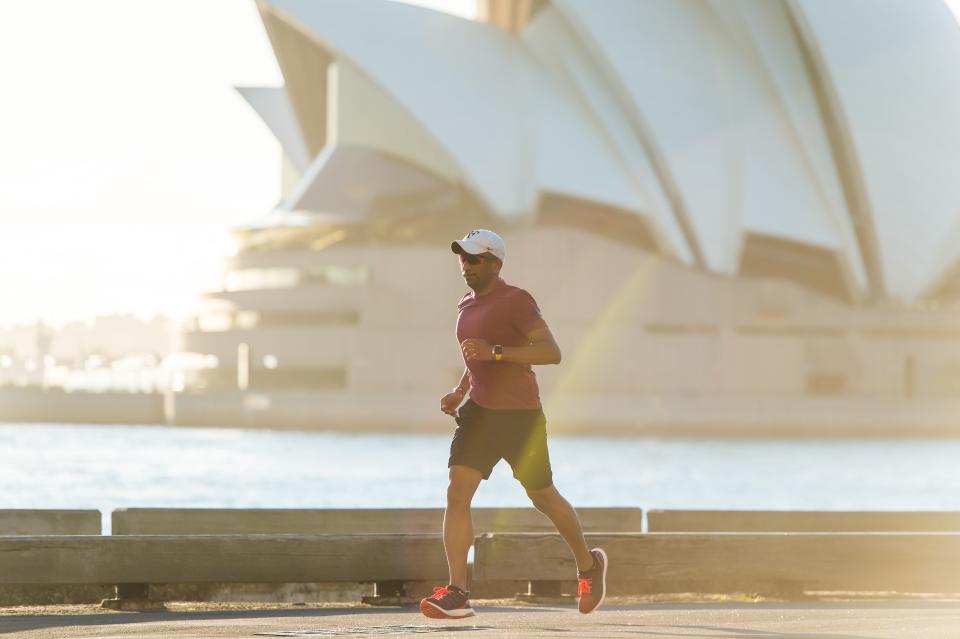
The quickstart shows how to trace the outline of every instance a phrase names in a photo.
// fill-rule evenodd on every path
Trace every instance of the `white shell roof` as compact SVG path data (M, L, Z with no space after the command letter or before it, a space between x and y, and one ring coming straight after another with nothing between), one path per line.
M457 163L466 180L495 210L507 215L529 212L534 199L533 190L525 187L523 159L514 150L531 132L521 118L516 117L513 107L528 100L526 94L536 74L510 36L494 27L397 2L362 0L273 0L268 4L287 19L303 26L320 45L337 55L345 57L375 80L389 94L408 109L416 120L437 138Z
M960 255L960 71L960 27L942 0L911 0L907 3L887 0L799 0L793 5L806 23L827 69L832 89L836 92L856 155L870 207L888 294L909 300L923 294Z
M447 182L419 168L413 164L371 149L338 146L325 148L318 156L296 189L280 207L288 211L341 214L359 221L372 211L372 205L377 199L419 194L445 194L452 189Z
M960 256L960 179L960 76L947 61L960 60L960 29L942 0L603 0L551 0L519 34L415 6L384 0L260 0L261 8L297 26L334 57L350 61L435 141L454 165L450 171L496 214L508 219L532 215L543 193L561 193L621 208L648 219L665 253L721 273L736 273L745 236L754 232L830 250L842 264L850 287L861 292L869 288L861 245L864 237L877 237L881 274L890 294L907 299L923 294ZM330 148L313 161L288 209L304 210L346 165ZM273 93L245 94L279 137L298 137L290 106ZM851 179L863 181L862 222L858 239L850 214ZM397 165L387 171L395 177L403 172Z
M687 251L675 229L676 221L666 212L656 212L603 145L575 101L558 88L519 39L492 26L425 9L379 0L274 0L268 3L274 12L308 30L320 45L361 69L411 114L442 146L455 161L464 180L493 211L506 218L531 215L542 192L558 192L594 200L649 216L666 252L683 258Z
M305 142L286 92L283 87L239 87L236 89L258 114L280 143L283 151L299 172L307 170L311 160Z
M591 0L556 0L555 4L629 98L625 105L646 128L649 144L657 149L665 168L676 184L709 269L735 274L743 232L763 233L838 251L847 261L860 287L864 285L862 265L806 71L782 5L776 2L742 0L713 3L696 0L606 0L601 9Z

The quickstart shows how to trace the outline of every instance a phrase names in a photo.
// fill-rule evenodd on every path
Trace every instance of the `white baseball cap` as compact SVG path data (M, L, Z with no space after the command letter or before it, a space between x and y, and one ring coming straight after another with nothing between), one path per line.
M466 253L473 255L477 255L489 252L504 262L506 249L505 242L499 235L492 231L484 229L477 229L469 232L463 239L452 242L451 249L455 254Z

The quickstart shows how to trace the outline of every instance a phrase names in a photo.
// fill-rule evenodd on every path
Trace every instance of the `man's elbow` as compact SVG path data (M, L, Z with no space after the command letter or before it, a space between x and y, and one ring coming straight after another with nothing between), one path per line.
M562 357L561 351L558 346L553 349L553 358L550 364L560 364Z

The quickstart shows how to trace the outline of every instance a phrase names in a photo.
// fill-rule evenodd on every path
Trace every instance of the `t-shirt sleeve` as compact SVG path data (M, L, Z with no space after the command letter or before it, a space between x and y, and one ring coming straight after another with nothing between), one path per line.
M525 335L536 329L546 327L547 325L536 302L532 296L525 291L519 291L514 297L511 306L511 320L515 327Z

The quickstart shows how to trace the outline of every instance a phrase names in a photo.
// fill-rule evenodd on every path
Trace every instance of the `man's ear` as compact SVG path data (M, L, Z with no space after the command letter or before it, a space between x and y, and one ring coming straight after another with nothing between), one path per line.
M503 263L499 258L495 258L494 262L497 266L496 267L496 274L499 274L500 270L502 269Z

